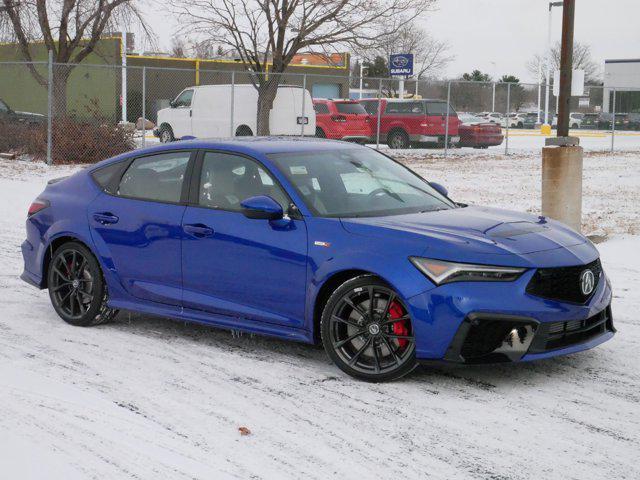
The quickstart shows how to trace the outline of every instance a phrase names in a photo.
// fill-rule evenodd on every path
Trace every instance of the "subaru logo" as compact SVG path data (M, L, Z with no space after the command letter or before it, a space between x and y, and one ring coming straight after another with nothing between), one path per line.
M392 63L394 67L398 68L402 68L406 66L409 62L408 58L407 57L397 56L399 57L394 57Z
M586 296L591 294L593 292L595 285L595 277L593 272L589 269L582 271L580 278L580 286L582 294Z

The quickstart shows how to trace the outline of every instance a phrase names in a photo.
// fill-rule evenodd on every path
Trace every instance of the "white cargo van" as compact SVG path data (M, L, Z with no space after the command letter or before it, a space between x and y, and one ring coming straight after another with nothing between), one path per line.
M163 143L186 137L207 138L213 137L250 136L256 134L258 91L251 85L210 85L185 88L172 102L169 108L159 110L157 116L157 127L153 132ZM297 86L279 86L270 115L270 135L304 135L315 136L315 115L312 99L309 91ZM304 119L302 114L304 101ZM231 112L233 102L233 118Z

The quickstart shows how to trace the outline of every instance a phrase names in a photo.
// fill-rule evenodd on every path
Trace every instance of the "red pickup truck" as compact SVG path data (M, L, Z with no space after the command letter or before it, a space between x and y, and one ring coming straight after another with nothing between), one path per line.
M380 142L386 142L390 148L396 149L425 146L444 146L446 133L447 102L440 100L416 99L365 99L359 100L369 115L372 132L371 140L375 141L378 124L378 105L381 104L380 123ZM456 144L460 141L458 129L460 122L454 109L449 106L448 136L450 145Z

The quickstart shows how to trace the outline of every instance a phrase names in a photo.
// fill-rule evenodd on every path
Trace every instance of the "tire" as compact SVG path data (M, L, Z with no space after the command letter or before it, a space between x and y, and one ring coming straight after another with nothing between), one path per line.
M388 146L392 149L405 149L409 148L410 144L408 135L402 130L395 130L388 134L387 142Z
M517 128L522 129L524 128L524 124L522 122L518 122L517 127Z
M67 242L61 246L54 252L49 265L47 279L50 299L57 314L66 322L75 326L94 326L108 322L115 317L118 311L107 307L108 293L100 267L96 259L87 247L77 242Z
M253 136L253 132L252 131L248 126L244 125L237 127L236 133L236 137L249 136Z
M159 133L159 138L161 143L169 143L175 141L175 138L172 129L169 125L164 124L160 126Z
M317 126L315 136L318 138L326 138L326 135L323 129L318 127Z
M322 314L320 329L323 345L327 354L340 369L349 375L370 382L383 382L398 379L409 373L416 368L415 345L411 320L407 308L397 294L389 285L372 275L363 275L347 281L338 287L327 301ZM370 302L372 295L375 300Z
M573 129L577 129L579 128L578 124L575 124L575 123L571 125L572 130Z

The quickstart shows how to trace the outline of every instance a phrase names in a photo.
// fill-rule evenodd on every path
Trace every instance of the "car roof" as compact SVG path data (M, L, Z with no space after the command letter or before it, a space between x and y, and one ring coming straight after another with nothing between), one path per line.
M183 140L134 150L100 162L89 170L92 171L108 164L138 156L142 156L165 151L205 149L218 150L224 150L254 156L262 154L303 152L368 148L349 142L316 138L288 137L258 137L249 136L245 137Z

